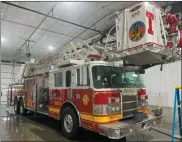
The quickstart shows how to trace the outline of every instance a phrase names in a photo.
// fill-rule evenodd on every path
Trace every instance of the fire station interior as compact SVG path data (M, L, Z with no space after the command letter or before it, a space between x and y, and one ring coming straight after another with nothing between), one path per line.
M178 1L135 2L131 1L59 1L55 2L47 1L3 1L0 3L1 13L1 78L0 115L1 119L0 128L0 141L120 141L182 141L182 121L181 88L182 90L181 76L182 22L182 3Z

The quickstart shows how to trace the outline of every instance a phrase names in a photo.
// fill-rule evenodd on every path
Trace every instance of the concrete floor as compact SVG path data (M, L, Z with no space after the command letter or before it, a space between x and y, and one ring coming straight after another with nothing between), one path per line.
M24 117L15 115L12 107L7 107L4 105L2 106L1 107L1 132L0 130L1 141L69 141L63 136L62 135L59 126L59 122L53 119L41 115L36 117L32 116L28 116ZM159 133L153 130L151 131L147 130L141 134L135 134L137 135L127 137L127 141L170 141L171 139L169 136ZM77 141L114 141L92 132L85 130L81 130L80 135ZM163 124L163 129L170 131L171 128L165 124ZM115 140L116 141L121 142L121 140Z

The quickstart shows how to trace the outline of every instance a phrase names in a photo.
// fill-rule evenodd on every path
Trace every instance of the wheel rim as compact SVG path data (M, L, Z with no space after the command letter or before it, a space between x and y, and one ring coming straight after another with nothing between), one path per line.
M64 125L65 129L67 132L71 132L73 127L73 120L71 116L72 115L66 114L64 118Z
M21 115L23 112L23 104L22 106L21 104L20 109Z
M15 111L17 111L17 101L15 101L14 108Z

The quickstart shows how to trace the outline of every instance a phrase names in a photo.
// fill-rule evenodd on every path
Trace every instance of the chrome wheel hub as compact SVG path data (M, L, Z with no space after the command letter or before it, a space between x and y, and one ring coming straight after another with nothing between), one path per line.
M14 106L15 111L17 111L17 106L18 108L16 100Z
M71 132L73 127L73 120L71 116L72 115L66 114L64 118L64 127L67 132Z
M23 113L23 106L21 104L20 108L20 112Z

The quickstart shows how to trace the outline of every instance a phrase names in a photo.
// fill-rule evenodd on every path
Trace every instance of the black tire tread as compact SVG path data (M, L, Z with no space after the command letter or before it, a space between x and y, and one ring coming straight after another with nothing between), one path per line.
M27 111L24 106L24 102L23 99L20 99L20 106L23 105L23 113L20 112L21 117L22 116L26 116L27 112Z
M79 130L78 119L78 118L74 110L72 110L74 109L70 107L66 107L63 111L61 117L62 115L61 120L61 128L63 133L65 137L71 140L72 140L76 139L78 135L77 135ZM73 120L73 127L72 132L69 133L65 130L64 125L64 118L65 114L70 114L72 116Z
M16 97L14 101L14 110L16 114L19 114L20 113L20 103ZM17 110L15 111L15 107L17 107ZM15 101L17 101L17 103L15 103ZM18 105L16 106L16 105Z

